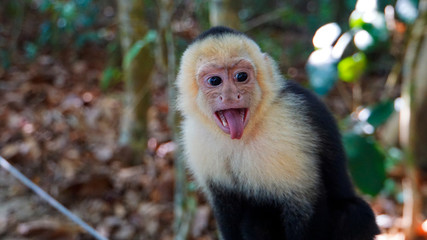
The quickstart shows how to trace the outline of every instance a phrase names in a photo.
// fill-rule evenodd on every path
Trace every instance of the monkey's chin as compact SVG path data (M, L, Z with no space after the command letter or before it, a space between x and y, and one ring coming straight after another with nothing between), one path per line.
M230 135L231 139L241 139L249 118L249 112L247 108L232 108L230 109L224 109L215 111L214 118L216 123L221 130L225 133Z

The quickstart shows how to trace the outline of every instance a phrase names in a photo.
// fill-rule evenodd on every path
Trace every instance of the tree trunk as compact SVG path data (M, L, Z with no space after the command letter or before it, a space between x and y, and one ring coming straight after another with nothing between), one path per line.
M402 98L404 101L404 106L400 114L400 141L405 153L407 166L407 176L404 182L404 213L403 217L405 229L405 236L406 240L412 240L417 239L417 230L421 223L422 217L421 213L423 208L423 197L421 193L421 176L425 175L427 167L427 152L425 148L427 144L427 115L425 111L427 104L427 70L426 66L427 58L427 0L420 1L420 14L412 29L403 65L403 77Z
M132 60L128 66L123 65L123 76L125 84L125 107L121 122L121 129L119 143L122 145L129 145L139 151L143 151L146 149L147 135L147 111L150 104L150 77L154 63L154 60L150 49L147 45L142 48ZM120 31L120 37L123 56L127 55L137 41L143 39L146 35L149 28L145 25L143 0L133 0L121 1L117 0Z
M180 124L180 117L175 108L176 90L175 86L176 66L175 45L170 23L174 9L174 0L160 0L158 2L159 16L158 37L156 65L160 76L167 80L166 82L168 86L169 109L168 124L171 129L173 134L172 138L177 142L179 132L178 127ZM188 234L195 210L195 198L187 191L188 187L185 164L181 151L176 152L176 158L174 163L175 171L175 184L174 207L174 233L176 240L184 240L188 238Z
M238 11L239 1L225 0L210 0L209 14L210 22L211 26L220 26L218 25L230 27L236 29L240 29L240 23L238 15Z

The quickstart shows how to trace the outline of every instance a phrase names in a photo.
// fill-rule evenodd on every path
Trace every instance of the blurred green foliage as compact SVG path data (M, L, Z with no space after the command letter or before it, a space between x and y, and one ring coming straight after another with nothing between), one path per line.
M345 58L340 61L339 62L337 66L338 72L338 76L342 81L349 82L354 82L358 80L359 79L366 68L367 64L367 59L366 55L362 52L358 52L351 56Z
M335 84L338 78L338 74L337 67L338 62L332 55L332 51L329 49L320 49L313 52L310 56L307 63L306 67L311 87L317 93L321 95L326 95Z
M344 125L343 143L349 159L349 164L350 172L356 184L361 191L372 196L377 195L385 187L386 173L386 169L391 169L398 162L400 155L396 154L397 148L391 148L391 151L384 147L380 143L375 137L375 131L388 120L395 111L394 101L390 100L385 101L362 109L357 114L355 113L348 117L347 121Z
M310 53L313 49L309 47L310 43L310 39L314 31L320 27L323 23L340 19L344 19L345 14L350 14L354 6L355 0L346 0L342 1L330 0L306 1L289 0L285 1L267 1L241 0L241 7L239 13L242 23L243 29L248 29L249 34L260 46L262 50L270 54L273 58L277 60L281 68L285 69L299 64L305 62ZM272 19L262 24L253 26L255 19L261 21L263 18Z
M149 44L154 42L155 41L157 37L157 33L153 30L150 30L144 37L144 38L137 41L132 45L125 55L123 61L124 65L123 63L124 68L128 68L130 65L132 61L138 54L141 50L142 48Z
M418 13L417 8L418 0L377 1L367 0L358 0L352 13L348 15L348 26L344 26L340 23L329 23L318 29L313 39L313 43L318 49L312 52L307 62L306 69L312 89L321 96L326 96L338 81L342 81L357 85L368 70L373 71L373 68L379 68L380 64L375 63L381 55L387 55L390 51L390 35L387 24L385 13L390 15L395 10L399 19L408 24L414 23ZM395 111L395 100L384 94L379 103L367 107L357 106L356 110L341 122L341 126L344 132L343 141L349 160L350 171L355 183L362 192L374 196L382 191L386 194L393 195L397 198L401 195L396 189L392 179L387 178L387 171L400 162L402 155L400 150L392 146L384 146L377 139L377 131L392 115ZM347 28L339 37L334 33L340 33ZM388 19L389 22L395 19Z
M366 118L366 122L373 126L375 128L379 127L380 126L385 123L394 112L395 110L394 103L395 102L389 99L388 99L368 108L370 113L367 119Z
M0 31L0 59L2 67L6 69L11 66L12 58L18 52L23 52L23 56L30 60L35 59L40 53L56 53L71 48L76 51L78 51L88 44L105 44L111 42L114 38L114 33L107 28L105 19L114 17L114 9L110 6L114 2L111 0L104 1L98 0L65 0L61 1L51 0L4 0L0 5L2 8L0 11L1 16Z
M311 81L313 89L320 95L326 95L332 89L331 84L331 76L335 81L339 79L348 82L356 82L365 72L369 63L369 54L374 53L388 51L388 44L390 40L390 35L387 26L384 14L385 2L383 1L359 0L354 10L349 16L348 26L349 30L341 35L350 34L353 40L353 45L348 42L344 47L353 51L352 47L355 46L355 50L350 57L344 57L344 51L334 55L331 50L329 58L323 57L319 64L319 58L314 57L318 54L317 50L313 52L307 63L307 72ZM412 23L418 15L417 7L418 1L414 0L398 0L395 6L396 11L401 19L408 23ZM333 68L336 62L338 75L331 74L328 76L324 75L320 76L314 72L318 71L316 66L320 64L324 67ZM322 40L328 43L321 48L332 48L332 50L337 46L339 42L330 41L327 34L318 38L325 38ZM328 60L330 58L336 59L334 61ZM319 28L318 32L323 29ZM324 25L325 27L331 23Z
M36 41L38 46L44 46L48 45L57 47L66 44L73 43L76 48L81 48L86 42L95 42L100 41L102 37L100 30L92 28L95 24L98 17L99 19L100 11L99 6L95 1L89 0L73 0L65 1L43 0L37 5L37 9L39 12L48 16L39 27L39 37Z
M120 68L119 67L111 66L107 66L104 70L100 81L100 85L101 89L105 91L106 90L110 87L115 85L120 82L120 80L122 76L122 72Z
M386 174L384 166L385 162L385 155L382 151L382 149L373 137L360 135L353 132L350 132L343 135L343 143L348 156L350 170L354 181L361 191L370 195L374 196L382 190L386 178Z
M397 15L403 22L411 24L414 23L415 20L418 14L418 10L419 0L398 0L396 3L396 11Z

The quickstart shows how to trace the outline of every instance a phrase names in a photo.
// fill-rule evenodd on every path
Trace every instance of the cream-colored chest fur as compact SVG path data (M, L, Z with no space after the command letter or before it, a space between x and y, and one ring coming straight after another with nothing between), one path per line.
M318 176L316 162L313 154L316 143L316 137L300 114L293 114L289 109L283 110L283 104L276 104L262 122L253 127L252 133L245 132L243 138L239 140L233 140L227 135L220 131L214 131L203 126L195 119L187 118L184 122L183 138L188 161L188 166L195 176L198 183L204 187L209 180L228 187L235 188L247 193L260 192L268 194L294 194L307 196L315 186Z

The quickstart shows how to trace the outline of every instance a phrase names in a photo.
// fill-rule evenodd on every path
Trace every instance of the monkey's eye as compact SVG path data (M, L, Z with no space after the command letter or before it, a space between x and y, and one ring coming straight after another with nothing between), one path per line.
M207 80L209 84L213 86L217 86L221 84L222 83L222 79L218 76L214 76L212 77Z
M235 75L235 79L239 82L243 82L247 80L248 76L249 75L245 72L240 72Z

